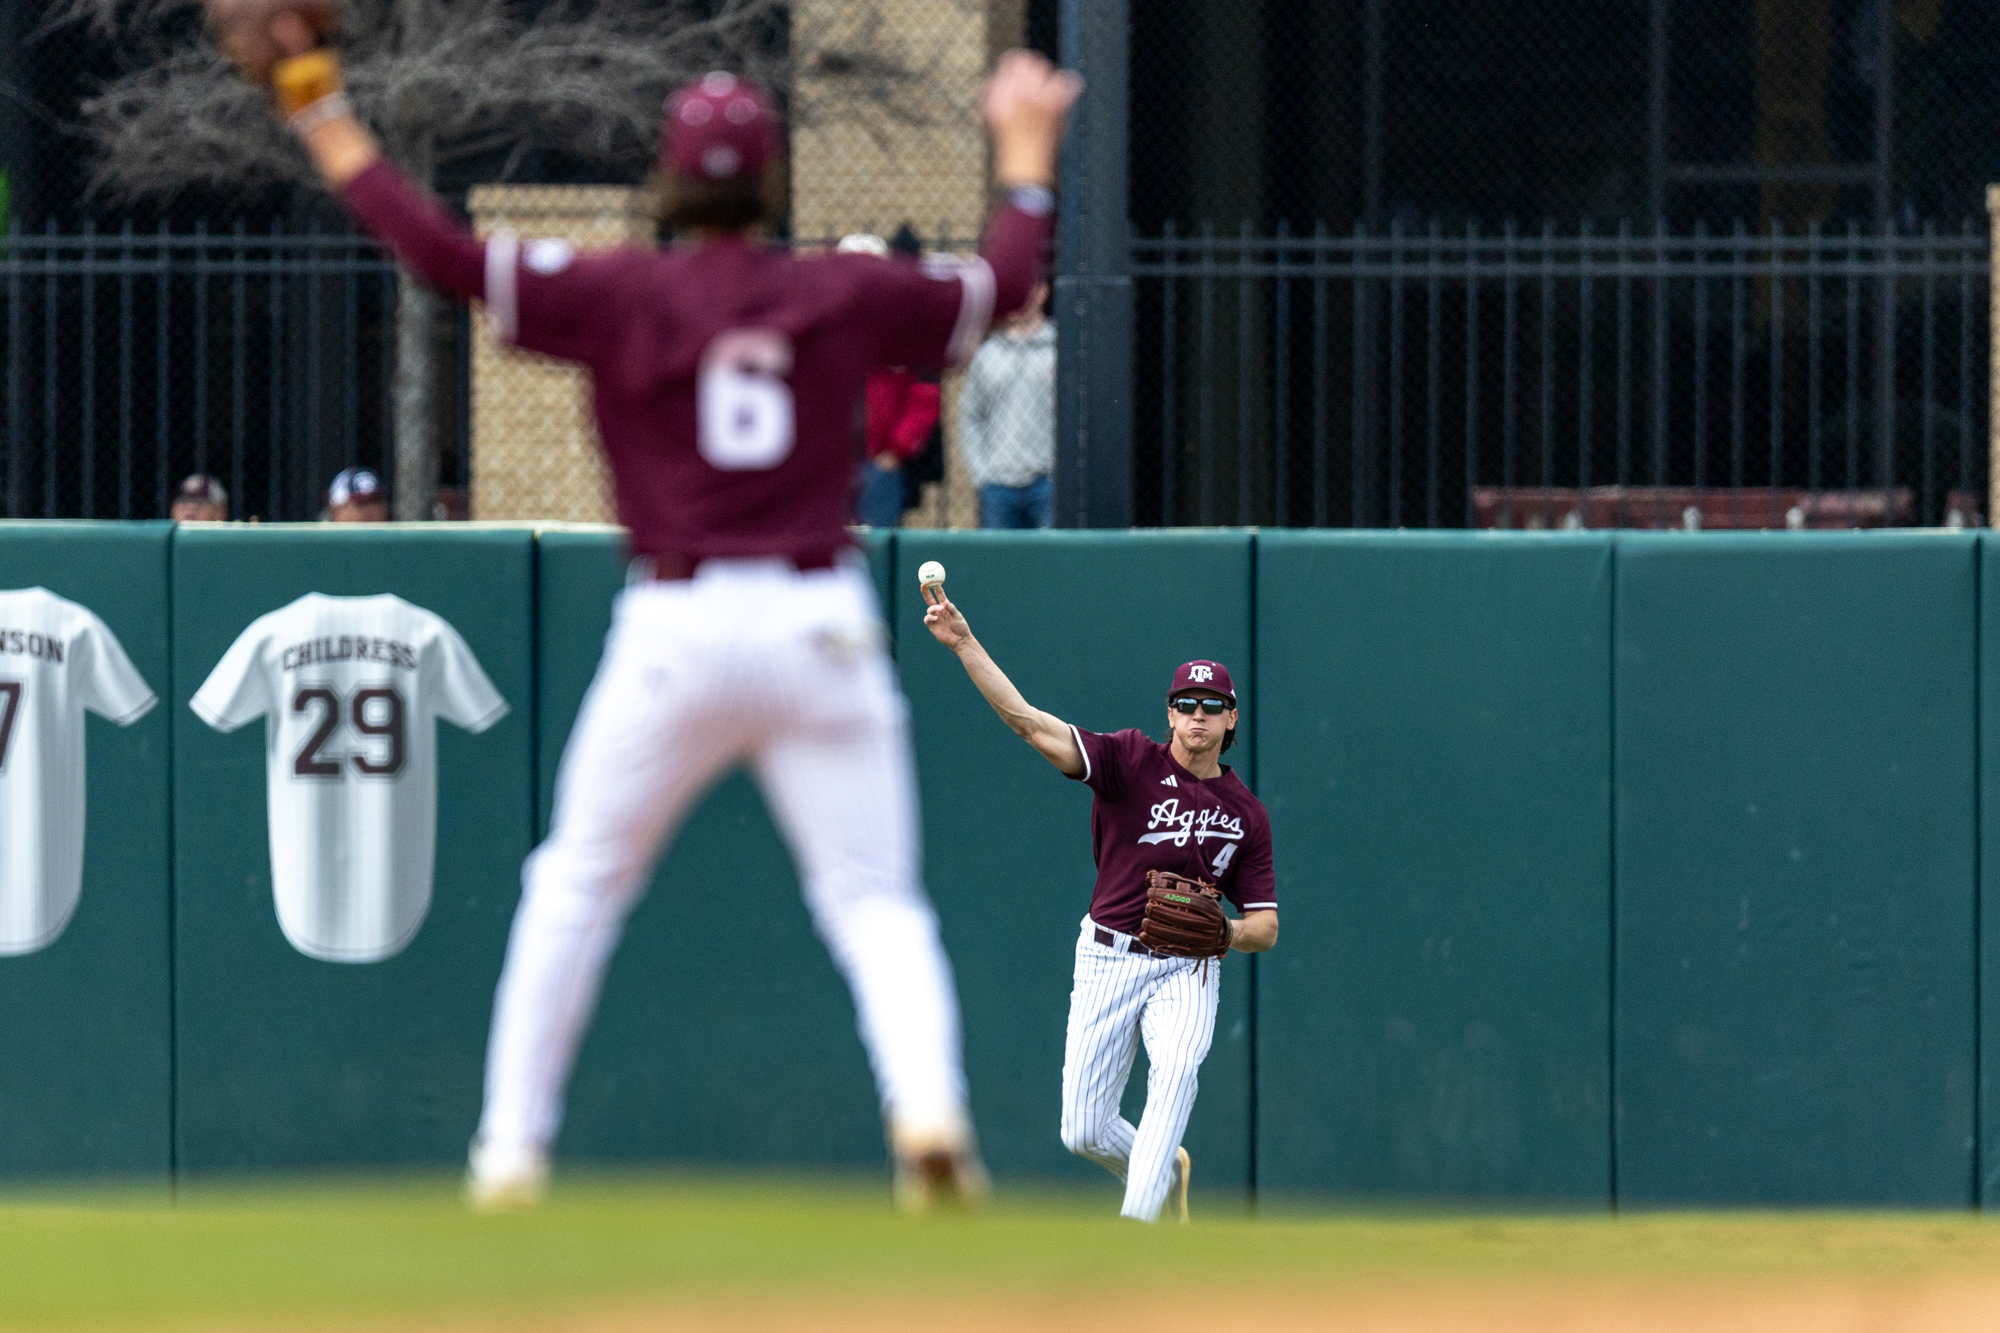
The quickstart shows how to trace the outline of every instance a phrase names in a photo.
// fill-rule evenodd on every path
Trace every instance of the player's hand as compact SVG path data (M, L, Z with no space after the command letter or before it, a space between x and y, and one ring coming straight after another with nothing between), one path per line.
M1073 71L1059 69L1037 52L1014 50L1004 53L981 93L981 111L995 142L995 178L1002 186L1054 186L1056 178L1056 162L1067 114L1083 90L1083 79Z
M923 594L928 605L924 618L924 624L942 645L955 652L973 638L968 623L962 613L949 599L941 586L925 587Z
M342 19L342 0L203 0L205 15L214 41L248 82L261 86L271 85L276 67L288 58L305 54L327 43L338 30Z

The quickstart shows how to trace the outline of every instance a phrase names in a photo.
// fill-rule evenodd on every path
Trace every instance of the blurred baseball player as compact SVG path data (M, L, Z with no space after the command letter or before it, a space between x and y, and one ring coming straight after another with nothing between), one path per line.
M502 341L585 364L593 373L596 421L636 560L604 654L561 763L551 836L531 856L494 1008L484 1112L470 1155L468 1197L481 1208L531 1203L543 1192L567 1077L624 920L682 814L728 766L750 765L794 854L816 926L852 990L897 1166L897 1197L912 1208L984 1190L967 1111L954 983L918 873L914 784L906 718L870 582L849 541L857 401L872 366L963 363L994 319L1026 301L1050 236L1057 145L1081 82L1028 52L1005 55L982 95L1005 201L990 221L982 257L926 270L854 254L800 260L757 241L777 197L780 124L765 92L726 73L712 73L668 100L660 149L666 216L681 244L579 256L561 241L477 240L395 170L349 111L335 54L321 46L337 13L326 0L208 0L211 28L247 79L265 84L353 215L426 282L459 299L479 299Z
M1196 660L1177 669L1167 695L1169 743L1156 743L1136 728L1103 735L1085 731L1030 705L974 637L964 616L944 593L941 570L924 587L927 626L939 642L956 653L976 687L1007 725L1067 776L1091 786L1096 883L1078 941L1063 1072L1062 1141L1068 1150L1102 1165L1126 1182L1122 1216L1155 1222L1171 1193L1185 1223L1191 1160L1181 1142L1196 1094L1199 1066L1210 1048L1219 999L1220 967L1211 964L1230 948L1250 954L1273 947L1279 930L1269 822L1264 807L1219 759L1233 743L1240 715L1231 677L1221 664ZM1151 1065L1144 1113L1136 1128L1119 1114L1122 1096L1141 1038ZM1231 921L1205 890L1214 887L1243 915Z

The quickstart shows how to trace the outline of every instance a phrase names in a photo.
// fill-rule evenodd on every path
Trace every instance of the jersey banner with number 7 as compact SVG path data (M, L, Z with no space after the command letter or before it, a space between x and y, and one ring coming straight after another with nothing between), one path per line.
M441 718L474 733L486 731L509 711L460 634L441 617L395 596L337 597L313 593L254 621L232 645L189 704L208 725L228 733L262 716L266 719L268 819L273 891L279 925L292 945L307 956L335 962L373 962L397 955L413 940L429 910L434 870L438 774L435 720Z
M0 957L45 949L63 933L80 899L86 822L86 710L126 727L142 718L157 701L112 632L94 612L41 588L0 592Z

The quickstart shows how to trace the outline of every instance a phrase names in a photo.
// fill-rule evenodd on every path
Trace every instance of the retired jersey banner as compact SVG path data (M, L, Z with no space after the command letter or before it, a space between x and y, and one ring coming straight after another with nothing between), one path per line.
M111 630L89 609L38 587L24 590L0 590L0 956L34 952L52 943L67 925L80 896L87 807L85 711L126 727L139 720L158 702Z
M441 719L478 734L500 721L509 711L460 635L445 620L396 596L330 597L315 592L253 622L234 643L190 703L194 712L218 731L231 732L257 719L265 719L267 818L277 916L286 936L302 954L331 961L372 962L400 953L421 926L431 901L438 783L436 725Z
M188 1169L455 1160L477 1121L486 1025L534 819L531 708L532 532L461 524L185 528L175 539L178 1026L181 1164Z
M168 524L9 523L0 525L0 1132L0 1175L94 1172L161 1176L170 1170L171 1079L168 788L170 720L156 700L168 691Z

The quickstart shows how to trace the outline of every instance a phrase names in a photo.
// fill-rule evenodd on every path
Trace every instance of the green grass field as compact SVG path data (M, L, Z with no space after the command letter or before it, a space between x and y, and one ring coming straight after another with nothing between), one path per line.
M1097 1308L1129 1292L1190 1310L1240 1310L1263 1328L1294 1324L1255 1315L1257 1299L1295 1315L1348 1310L1362 1293L1386 1309L1400 1291L1808 1290L1825 1282L1900 1290L1942 1281L2000 1282L2000 1225L1973 1214L1421 1215L1268 1210L1259 1221L1209 1210L1194 1227L1143 1228L1115 1220L1115 1191L1007 1192L982 1216L910 1220L893 1215L878 1181L646 1173L565 1178L553 1203L535 1215L475 1219L460 1208L454 1181L435 1176L184 1185L176 1201L159 1191L19 1189L0 1195L0 1328L667 1327L692 1310L716 1327L822 1326L898 1327L953 1319L897 1320L894 1310L981 1312L998 1326L1037 1324L1036 1312ZM1371 1327L1459 1327L1438 1322Z

